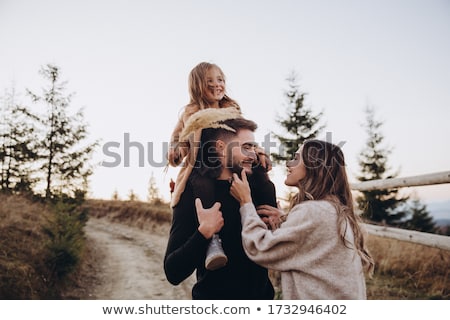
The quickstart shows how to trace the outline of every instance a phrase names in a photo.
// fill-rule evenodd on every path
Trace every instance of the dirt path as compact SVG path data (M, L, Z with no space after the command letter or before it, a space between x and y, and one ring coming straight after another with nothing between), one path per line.
M113 299L117 300L124 299L190 299L192 285L194 280L192 276L181 284L177 286L173 286L166 280L163 269L163 259L167 241L167 233L146 231L120 224L110 222L104 219L90 218L85 229L92 256L96 259L89 262L93 265L89 269L96 274L89 275L93 280L86 290L85 294L87 299Z

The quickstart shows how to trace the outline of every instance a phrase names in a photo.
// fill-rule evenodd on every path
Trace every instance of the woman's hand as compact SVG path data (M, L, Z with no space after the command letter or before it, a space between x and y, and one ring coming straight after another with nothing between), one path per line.
M245 169L243 169L241 175L242 179L240 179L238 175L235 173L233 175L233 179L232 184L230 190L231 195L239 202L241 206L252 201L249 183L248 183L245 171Z
M206 239L210 239L216 233L220 231L224 224L224 220L222 216L222 212L220 210L221 204L217 201L211 208L207 209L203 208L202 202L199 198L195 198L195 203L199 225L198 230Z
M257 212L260 216L261 218L271 230L274 230L278 228L283 220L282 221L282 217L286 215L285 214L282 210L282 209L278 207L278 208L268 205L261 205L257 207Z

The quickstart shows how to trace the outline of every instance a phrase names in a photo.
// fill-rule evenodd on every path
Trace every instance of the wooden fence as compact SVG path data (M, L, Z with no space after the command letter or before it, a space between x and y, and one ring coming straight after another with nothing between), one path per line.
M365 191L417 186L421 186L441 184L450 183L450 171L436 173L402 178L382 179L363 182L351 185L352 190ZM450 250L450 236L445 236L396 228L366 224L365 224L367 231L371 234L383 237L392 238L399 240L411 242L447 250Z

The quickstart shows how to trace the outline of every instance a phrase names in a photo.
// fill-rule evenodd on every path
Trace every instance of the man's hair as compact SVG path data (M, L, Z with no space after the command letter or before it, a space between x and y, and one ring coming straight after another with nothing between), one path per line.
M236 131L235 132L222 128L206 128L202 130L199 153L198 153L195 168L199 170L200 174L204 175L206 174L215 179L221 172L222 166L216 147L216 141L221 140L227 142L236 136L240 130L249 130L253 132L257 129L257 124L253 121L242 118L236 118L223 121L221 123Z
M244 129L249 130L253 132L257 130L257 124L250 120L242 118L238 118L234 119L231 119L220 122L236 131L235 132L221 128L207 128L202 131L202 136L201 141L203 145L203 142L222 140L227 142L237 135L239 131Z

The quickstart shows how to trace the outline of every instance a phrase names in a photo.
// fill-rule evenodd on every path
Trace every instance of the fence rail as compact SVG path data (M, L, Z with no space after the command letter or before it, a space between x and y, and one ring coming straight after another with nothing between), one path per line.
M367 181L354 184L351 184L351 188L355 190L362 191L380 190L384 189L405 187L418 186L422 186L440 184L450 183L450 171L445 171L436 173L420 175L416 176L401 178L384 179Z
M450 183L450 171L449 171L435 173L415 176L402 178L398 178L374 180L353 184L350 185L353 190L363 191L380 190L385 189L418 186L434 185L439 184ZM365 224L367 231L371 234L383 237L392 238L403 241L411 242L447 250L450 250L450 237L446 236L421 232L389 227Z
M369 224L365 224L365 228L369 234L376 235L382 237L395 239L419 244L442 249L449 250L450 252L450 237L448 236L434 234L403 229L397 228L374 225Z

